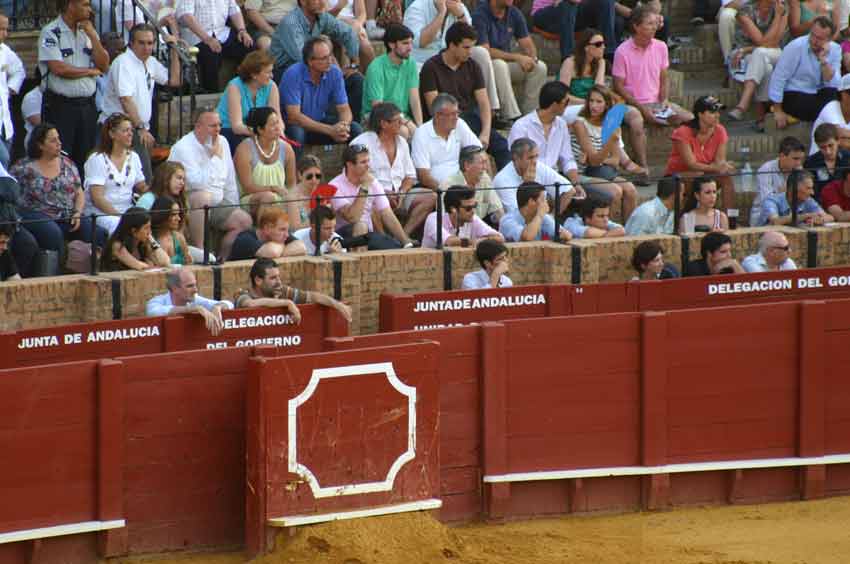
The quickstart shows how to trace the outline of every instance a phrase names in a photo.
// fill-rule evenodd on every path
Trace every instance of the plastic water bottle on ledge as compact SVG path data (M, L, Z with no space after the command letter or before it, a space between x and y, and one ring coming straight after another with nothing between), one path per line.
M750 149L747 145L740 148L743 155L744 162L739 175L736 180L736 191L745 192L753 192L756 190L754 174L750 161Z

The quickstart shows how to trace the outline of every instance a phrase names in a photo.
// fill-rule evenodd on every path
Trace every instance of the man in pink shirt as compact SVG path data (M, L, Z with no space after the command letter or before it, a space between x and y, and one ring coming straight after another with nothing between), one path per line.
M413 241L409 239L392 210L385 192L369 172L369 152L365 145L353 144L346 147L343 153L344 171L329 183L338 189L331 203L337 214L337 233L344 238L362 237L369 250L408 248L414 247ZM373 212L381 219L381 225L373 225ZM392 237L384 233L384 229L388 230ZM362 246L355 246L358 250L362 250Z
M633 10L629 21L632 37L620 45L615 52L612 73L615 91L630 105L638 109L643 116L646 123L675 126L693 119L693 114L668 100L668 83L667 70L669 66L668 51L666 44L654 38L657 26L657 16L642 5Z
M444 211L442 227L442 242L444 246L476 247L478 241L485 239L493 239L504 243L504 238L500 233L489 226L474 213L477 206L475 190L465 186L451 186L444 194ZM437 212L432 212L426 219L422 244L424 248L437 248Z

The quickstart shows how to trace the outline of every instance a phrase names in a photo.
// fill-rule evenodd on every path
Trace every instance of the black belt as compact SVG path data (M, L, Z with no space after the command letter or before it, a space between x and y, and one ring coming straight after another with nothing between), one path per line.
M95 102L95 95L80 97L69 97L61 95L51 91L46 90L45 95L58 101L64 102L72 105L81 106L92 104Z

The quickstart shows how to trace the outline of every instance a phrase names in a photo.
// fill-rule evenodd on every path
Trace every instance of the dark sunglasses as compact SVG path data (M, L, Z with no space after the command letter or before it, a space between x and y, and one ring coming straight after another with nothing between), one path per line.
M475 210L477 206L475 205L469 205L465 206L460 206L461 208L467 211L471 211Z
M592 42L588 43L588 45L599 48L599 47L603 47L605 46L605 42L603 41L598 41L596 42Z
M322 176L322 173L309 173L304 175L304 178L309 181L314 179L321 180Z

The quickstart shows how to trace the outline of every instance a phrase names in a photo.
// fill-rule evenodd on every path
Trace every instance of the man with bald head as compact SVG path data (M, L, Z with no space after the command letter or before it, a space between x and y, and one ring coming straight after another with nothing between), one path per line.
M777 271L796 270L797 266L790 257L790 246L786 237L783 233L775 231L768 231L762 236L759 243L759 252L755 254L747 256L742 262L742 266L746 272L758 272Z
M169 292L152 297L146 304L146 315L151 316L167 316L182 314L199 314L204 320L207 328L213 336L219 335L223 329L222 310L233 309L233 303L226 300L214 300L203 297L198 294L197 282L194 273L188 268L175 268L166 273L166 286Z

